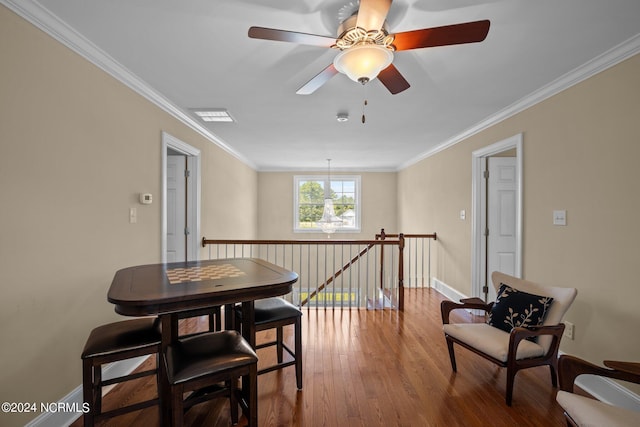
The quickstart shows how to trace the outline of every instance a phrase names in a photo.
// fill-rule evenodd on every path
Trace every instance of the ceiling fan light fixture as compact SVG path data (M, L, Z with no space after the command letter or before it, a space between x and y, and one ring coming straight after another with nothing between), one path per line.
M358 82L365 82L370 81L376 78L380 72L390 65L393 60L393 51L381 45L366 43L355 45L338 53L334 60L334 67L340 72L347 75L352 80Z

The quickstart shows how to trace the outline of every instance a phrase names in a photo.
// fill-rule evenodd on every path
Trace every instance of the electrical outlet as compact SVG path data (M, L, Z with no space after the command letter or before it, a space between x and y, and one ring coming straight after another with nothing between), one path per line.
M565 326L564 336L572 340L574 339L575 327L573 323L566 321L564 322Z

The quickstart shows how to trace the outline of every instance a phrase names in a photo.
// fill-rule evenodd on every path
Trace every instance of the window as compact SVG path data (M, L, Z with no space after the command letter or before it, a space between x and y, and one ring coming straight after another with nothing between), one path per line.
M322 232L318 222L322 217L324 206L325 188L329 188L329 193L334 205L335 214L342 222L337 231L360 232L360 176L331 176L330 187L326 176L294 176L294 232Z

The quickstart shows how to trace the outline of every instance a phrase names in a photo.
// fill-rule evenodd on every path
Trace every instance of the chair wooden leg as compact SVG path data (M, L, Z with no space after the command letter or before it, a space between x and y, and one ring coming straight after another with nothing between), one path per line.
M91 427L94 425L95 403L95 397L96 393L93 381L93 366L91 360L85 359L83 362L83 398L84 402L89 404L89 412L84 414L83 418L84 426L87 427Z
M550 363L549 367L550 367L551 380L553 388L557 388L557 377L558 377L557 373L558 371L557 360L556 358L555 362Z
M295 357L296 361L295 365L297 386L298 390L302 390L302 340L301 323L301 319L299 316L294 325L295 345Z
M102 381L102 365L98 365L93 367L94 393L94 414L98 414L102 413L102 391L101 387Z
M281 327L277 327L277 336L276 340L277 344L276 343L277 349L277 362L282 364L283 360L283 327L279 326Z
M505 399L507 406L511 406L512 404L512 399L515 377L517 371L518 370L507 367L507 375L506 394Z
M160 365L161 361L159 353L155 353L156 373L155 377L156 381L156 387L158 399L158 413L160 417L162 417L163 411L162 412L163 404L165 401L163 398L163 394L161 391Z
M258 423L258 409L257 376L257 363L250 366L249 376L250 380L248 410L249 414L247 418L248 418L248 427L257 427Z
M174 386L171 390L172 425L172 427L183 427L184 408L183 397L184 392L182 386Z
M457 372L457 368L454 350L453 345L455 344L447 337L446 336L446 340L450 358L452 368L453 372Z
M238 394L237 383L238 382L235 378L227 382L229 389L230 397L229 395L230 406L231 420L233 425L237 425L239 417L238 408L237 392Z

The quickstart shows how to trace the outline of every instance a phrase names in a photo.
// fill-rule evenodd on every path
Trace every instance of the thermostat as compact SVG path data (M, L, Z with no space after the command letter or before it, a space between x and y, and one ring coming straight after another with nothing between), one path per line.
M152 202L152 194L148 193L141 193L140 196L140 203L143 204L151 204Z

